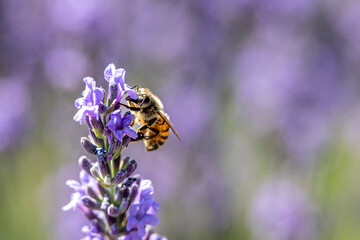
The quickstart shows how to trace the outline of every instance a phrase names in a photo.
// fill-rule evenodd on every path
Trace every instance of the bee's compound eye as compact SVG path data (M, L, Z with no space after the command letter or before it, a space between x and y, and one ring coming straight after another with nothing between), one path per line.
M128 101L130 100L130 97L128 96L124 99Z

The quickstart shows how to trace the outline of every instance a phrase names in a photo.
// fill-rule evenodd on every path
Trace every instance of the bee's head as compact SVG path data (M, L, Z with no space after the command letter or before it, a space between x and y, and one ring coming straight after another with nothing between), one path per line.
M148 89L142 88L138 88L137 93L138 97L137 99L133 99L129 97L129 96L124 99L132 103L135 107L142 108L146 107L151 104L150 93Z

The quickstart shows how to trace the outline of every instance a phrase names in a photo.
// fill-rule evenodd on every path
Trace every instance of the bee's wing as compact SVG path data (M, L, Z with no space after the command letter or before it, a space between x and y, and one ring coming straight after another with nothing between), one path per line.
M160 110L157 111L157 112L169 126L172 130L181 143L182 143L182 142L177 132L169 120L166 114Z

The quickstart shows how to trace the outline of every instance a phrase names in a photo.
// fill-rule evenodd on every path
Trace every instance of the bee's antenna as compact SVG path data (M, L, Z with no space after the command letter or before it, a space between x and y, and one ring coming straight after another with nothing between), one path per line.
M139 85L136 85L130 89L135 89L135 87L137 92L139 88Z

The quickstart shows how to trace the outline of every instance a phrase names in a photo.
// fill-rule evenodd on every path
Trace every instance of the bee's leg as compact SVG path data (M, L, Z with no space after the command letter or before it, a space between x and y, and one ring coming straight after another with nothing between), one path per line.
M140 108L132 107L122 103L118 103L122 106L123 106L132 111L140 111Z
M145 125L141 127L137 130L137 135L139 136L135 139L130 140L133 142L134 142L142 140L145 140L146 137L144 136L145 132L145 131L148 127L149 126Z
M147 140L148 140L155 137L159 134L159 131L151 127L155 122L156 122L157 118L152 118L148 123L148 124L141 126L137 131L138 138L132 140L132 141ZM145 136L145 130L146 130L148 129L155 133L155 134L149 136Z
M147 129L149 128L156 122L157 118L154 118L152 119L146 124L138 128L137 133L142 132L143 132Z
M155 117L152 119L145 125L138 129L142 131L148 128L154 124L156 122L157 118Z
M130 125L132 128L135 124L135 120L136 122L137 117L135 117Z
M136 142L142 140L146 139L145 138L144 134L142 133L144 132L137 132L138 137L135 139L131 139L131 142Z
M134 142L142 140L148 140L153 138L157 136L159 134L155 134L148 136L144 136L144 133L142 132L137 132L138 137L135 139L130 140L133 142Z

